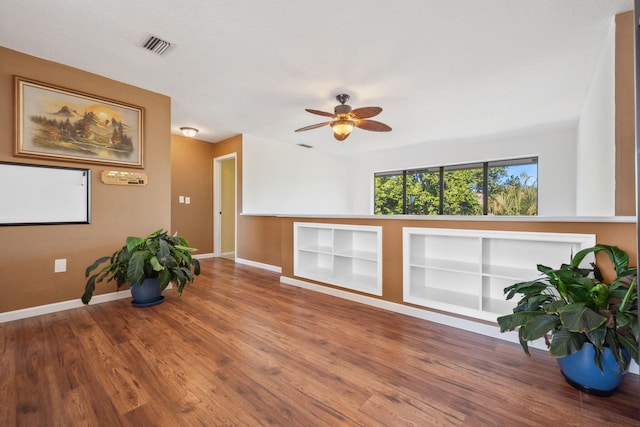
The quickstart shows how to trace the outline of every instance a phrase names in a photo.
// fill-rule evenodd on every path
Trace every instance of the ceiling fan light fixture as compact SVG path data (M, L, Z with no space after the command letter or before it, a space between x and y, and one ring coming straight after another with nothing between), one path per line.
M181 127L180 130L184 136L191 138L195 136L199 131L198 129L191 127Z
M355 122L351 120L343 119L338 120L334 121L330 124L336 137L336 139L342 140L351 133L355 126ZM343 138L337 138L341 136Z

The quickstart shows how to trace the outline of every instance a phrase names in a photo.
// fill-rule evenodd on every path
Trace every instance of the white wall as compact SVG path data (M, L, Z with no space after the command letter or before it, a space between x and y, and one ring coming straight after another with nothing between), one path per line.
M600 58L589 89L581 114L578 127L577 148L577 185L576 192L577 215L604 216L613 216L615 212L615 64L615 22L612 21L611 29L604 43Z
M575 199L576 183L576 161L575 156L577 123L565 123L541 128L524 130L507 134L453 141L443 141L366 154L354 164L355 172L354 181L355 211L359 214L371 214L373 210L373 173L378 172L420 167L438 166L533 156L538 156L539 160L538 170L539 208L539 216L574 216L576 211Z
M243 139L243 213L266 214L352 214L351 194L352 188L351 184L352 178L349 161L320 151L263 139L244 134Z

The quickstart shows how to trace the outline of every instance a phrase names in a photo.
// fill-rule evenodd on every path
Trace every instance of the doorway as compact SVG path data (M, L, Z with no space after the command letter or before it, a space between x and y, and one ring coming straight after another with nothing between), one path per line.
M237 195L237 178L236 153L232 153L227 155L214 158L214 198L214 222L213 226L214 234L214 249L213 247L214 256L235 259L236 249L236 217Z

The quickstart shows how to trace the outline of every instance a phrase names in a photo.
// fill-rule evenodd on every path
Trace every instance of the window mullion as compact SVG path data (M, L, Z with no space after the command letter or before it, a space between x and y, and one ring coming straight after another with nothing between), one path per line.
M484 162L483 165L483 182L482 186L483 202L482 211L483 209L483 215L488 215L488 195L489 197L488 188L488 172L489 174L488 162Z
M403 200L402 210L405 215L408 213L407 208L407 170L403 170L403 190L402 194Z

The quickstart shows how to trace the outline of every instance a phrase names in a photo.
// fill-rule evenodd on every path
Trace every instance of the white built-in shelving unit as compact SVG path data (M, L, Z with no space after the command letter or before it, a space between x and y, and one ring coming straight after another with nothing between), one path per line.
M300 277L370 294L382 296L382 226L368 226L299 222L294 222L294 275Z
M511 313L519 297L506 301L503 292L504 288L512 284L534 279L540 275L536 268L538 263L554 268L570 261L572 255L581 249L595 245L595 234L582 234L446 229L404 227L403 232L403 300L408 303L494 322L498 316ZM593 261L591 256L584 259L584 264Z

